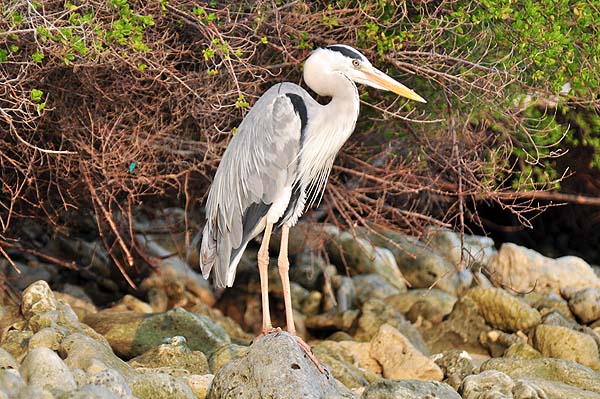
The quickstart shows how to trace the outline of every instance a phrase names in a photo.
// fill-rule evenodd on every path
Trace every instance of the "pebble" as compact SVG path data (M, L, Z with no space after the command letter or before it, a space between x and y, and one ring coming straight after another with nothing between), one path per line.
M361 305L371 299L378 299L382 300L391 296L407 291L406 286L401 289L393 285L381 276L376 274L360 274L352 277L356 291L357 299Z
M165 343L149 350L143 354L132 359L128 362L131 366L136 367L156 368L165 367L170 367L183 369L188 371L192 374L207 374L209 371L207 359L203 352L197 351L192 351L187 345L186 338L179 336L167 339Z
M48 284L45 281L41 280L33 283L23 291L21 309L24 316L28 321L34 315L45 313L52 310L56 310L58 303Z
M18 370L19 366L19 364L17 361L9 352L2 348L0 348L0 370L9 369L13 369Z
M76 386L75 380L72 374L61 358L53 350L43 347L39 347L31 350L24 359L20 367L19 371L25 382L30 385L46 389L60 391L67 391L74 390Z
M19 392L25 387L25 383L21 377L17 369L0 369L0 391L6 394L7 396L12 398L17 396Z
M600 288L587 288L577 292L569 298L569 302L568 303L571 310L582 323L589 324L600 319Z
M175 377L162 373L143 373L132 381L130 385L133 395L140 399L196 399L195 395L191 388L184 379Z

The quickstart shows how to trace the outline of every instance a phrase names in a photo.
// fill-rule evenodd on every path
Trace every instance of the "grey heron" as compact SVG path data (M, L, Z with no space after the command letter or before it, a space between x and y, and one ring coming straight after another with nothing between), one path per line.
M332 98L328 104L322 106L302 87L288 82L276 84L261 96L243 120L224 153L208 195L206 206L206 223L202 233L199 259L203 276L207 279L213 269L215 287L231 287L234 283L236 268L249 241L264 232L257 259L261 285L262 317L262 335L274 331L270 318L267 275L269 242L274 226L281 226L281 240L278 265L283 291L287 329L310 356L309 346L297 336L293 318L288 272L289 264L287 253L289 229L294 226L305 209L320 198L337 153L352 133L359 114L359 95L355 82L379 89L390 91L412 100L426 102L421 96L372 66L365 56L350 46L338 44L315 50L305 61L303 75L306 85L319 95Z

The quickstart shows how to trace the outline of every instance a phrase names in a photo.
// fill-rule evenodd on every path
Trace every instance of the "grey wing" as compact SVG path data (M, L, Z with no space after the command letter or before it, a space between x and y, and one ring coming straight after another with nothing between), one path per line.
M281 196L285 188L292 185L296 176L297 160L301 144L302 124L306 122L306 107L304 103L304 115L297 111L299 95L282 91L282 86L289 89L291 84L274 86L260 98L242 122L226 150L217 171L209 193L206 208L207 223L204 229L200 253L200 266L205 279L209 276L211 269L214 269L215 283L217 287L232 286L235 275L235 270L247 243L264 229L266 215L274 201ZM298 86L293 85L294 92L298 93Z

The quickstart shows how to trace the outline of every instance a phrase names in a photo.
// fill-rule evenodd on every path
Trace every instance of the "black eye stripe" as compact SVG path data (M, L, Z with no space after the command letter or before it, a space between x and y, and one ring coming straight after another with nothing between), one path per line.
M332 45L327 47L325 47L329 50L338 52L347 57L361 61L363 60L363 58L361 54L347 47L336 45Z

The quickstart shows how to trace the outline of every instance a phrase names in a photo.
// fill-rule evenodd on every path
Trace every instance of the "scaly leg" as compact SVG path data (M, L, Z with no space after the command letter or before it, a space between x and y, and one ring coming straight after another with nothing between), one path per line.
M264 233L263 240L259 249L257 259L260 277L261 289L262 311L262 331L261 336L269 333L273 331L270 315L268 292L268 270L269 258L268 249L273 225L268 223L266 226Z
M286 324L288 332L294 336L299 345L320 371L321 373L325 374L325 371L313 353L309 345L301 338L297 335L293 318L293 312L291 300L291 292L289 278L288 241L289 235L289 226L283 224L282 229L280 252L278 259L278 268L282 284L286 318Z

